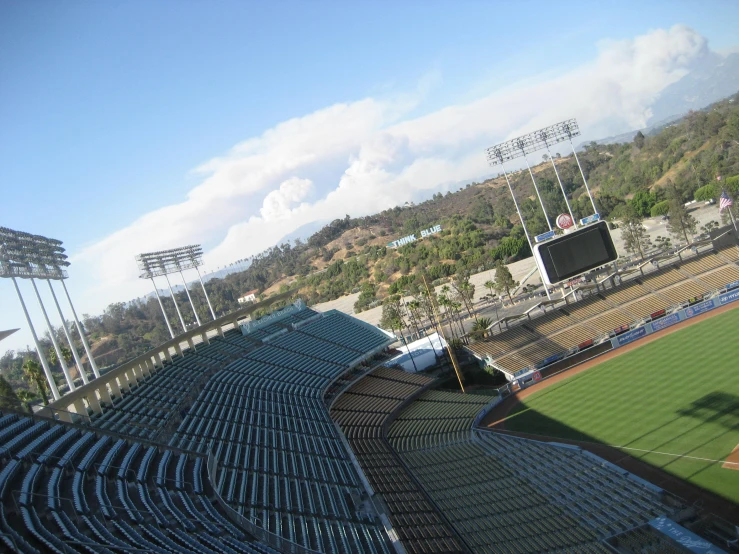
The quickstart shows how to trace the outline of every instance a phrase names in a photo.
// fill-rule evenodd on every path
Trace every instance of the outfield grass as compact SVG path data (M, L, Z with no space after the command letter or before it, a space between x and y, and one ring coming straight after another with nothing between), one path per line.
M620 447L629 454L735 502L739 502L739 470L723 469L719 463L695 459L724 460L739 443L739 309L734 309L644 345L531 395L514 410L505 424L507 429L556 437L599 442ZM681 458L674 455L692 456Z

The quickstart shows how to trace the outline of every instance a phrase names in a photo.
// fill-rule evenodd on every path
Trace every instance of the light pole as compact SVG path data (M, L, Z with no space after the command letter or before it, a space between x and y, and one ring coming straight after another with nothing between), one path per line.
M71 391L77 390L74 383L59 344L56 339L53 328L50 321L37 287L33 278L30 279L30 280L36 294L38 302L46 323L49 334L59 362L70 390Z
M215 314L206 291L198 268L202 263L202 247L198 245L191 245L172 249L145 253L135 256L141 273L139 278L146 279L151 279L154 286L161 309L172 338L175 336L170 325L153 277L164 276L167 282L176 310L184 331L188 331L168 278L168 274L179 273L183 281L188 299L193 310L198 327L201 323L194 305L183 271L194 268L197 272L207 302L214 320L216 319Z
M51 280L47 280L54 302L61 320L63 329L79 372L84 384L89 383L85 370L70 333L65 319L55 293L51 284Z
M27 310L25 303L23 299L15 277L11 277L28 325L31 332L36 349L54 400L58 400L61 396L59 392L54 379L48 362L39 341L34 327Z
M16 278L29 279L33 287L50 335L52 343L70 390L75 390L75 386L62 351L62 347L58 342L34 279L47 280L56 306L61 319L64 332L84 383L88 381L80 356L76 349L51 282L53 280L61 281L74 316L77 327L95 375L99 374L64 281L68 276L63 268L70 265L61 241L42 236L0 227L0 277L12 279L27 322L53 398L57 401L61 396L52 374L50 366L42 348L18 286Z
M70 296L65 284L64 279L60 279L73 315L76 326L92 368L94 374L96 378L100 377L99 369L95 361L81 324L77 315Z

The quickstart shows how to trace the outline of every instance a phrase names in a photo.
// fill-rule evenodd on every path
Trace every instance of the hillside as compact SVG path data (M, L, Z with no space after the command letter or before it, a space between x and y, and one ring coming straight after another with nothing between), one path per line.
M431 282L492 268L497 260L514 261L530 254L504 179L500 176L480 182L471 183L454 192L438 193L420 203L398 206L368 217L335 219L303 241L280 244L246 260L247 269L205 283L217 315L236 309L239 294L256 288L264 295L291 290L311 304L331 300L353 292L360 292L358 310L374 305L396 292L417 290L424 274ZM628 198L638 195L652 204L664 198L665 188L674 186L687 201L700 186L714 182L717 175L725 176L722 183L731 184L726 178L739 174L739 95L690 114L646 138L627 143L600 145L590 142L579 155L602 217L621 214ZM96 349L105 353L105 361L114 365L170 338L156 300L149 298L111 305L99 316L85 317L84 324ZM555 155L558 170L576 216L583 217L593 212L574 157ZM511 181L532 235L548 230L527 171L511 175ZM550 162L542 160L534 169L542 196L551 218L567 210ZM14 387L26 387L20 367L27 352L7 352L0 360L0 370ZM399 248L388 248L389 242L440 224L443 231ZM191 293L202 321L211 319L200 287L194 287ZM180 329L171 298L164 298L173 329ZM175 294L181 307L188 304L183 290ZM195 320L188 306L182 313L189 325Z

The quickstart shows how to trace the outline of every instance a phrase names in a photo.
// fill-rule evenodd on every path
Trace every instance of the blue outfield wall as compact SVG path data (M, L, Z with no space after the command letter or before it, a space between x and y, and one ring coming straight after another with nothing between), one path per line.
M681 321L684 321L735 301L739 300L739 288L722 294L712 299L698 303L648 323L641 327L622 334L611 339L611 344L614 349L644 337L655 332L665 329Z

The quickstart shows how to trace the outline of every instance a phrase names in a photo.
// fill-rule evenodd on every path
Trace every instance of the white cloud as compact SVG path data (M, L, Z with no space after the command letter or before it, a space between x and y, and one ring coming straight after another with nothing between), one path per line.
M706 40L688 27L677 26L667 30L655 30L631 40L602 42L595 60L561 74L509 84L469 102L451 106L411 119L406 116L429 90L424 82L417 91L388 100L369 98L355 102L335 105L285 122L235 146L227 154L204 163L194 171L203 178L183 202L155 210L76 255L74 262L93 268L97 289L93 291L98 309L110 301L135 295L136 269L133 263L134 253L196 242L206 244L206 261L212 268L259 252L306 223L351 215L362 216L418 198L422 191L443 190L457 182L490 173L483 151L484 147L517 134L574 116L591 139L644 125L650 116L649 107L661 90L684 75L691 62L707 52Z
M261 217L266 221L274 221L284 219L289 216L292 206L305 198L313 188L312 180L293 177L280 184L278 189L270 192L264 199L262 207L260 211Z

